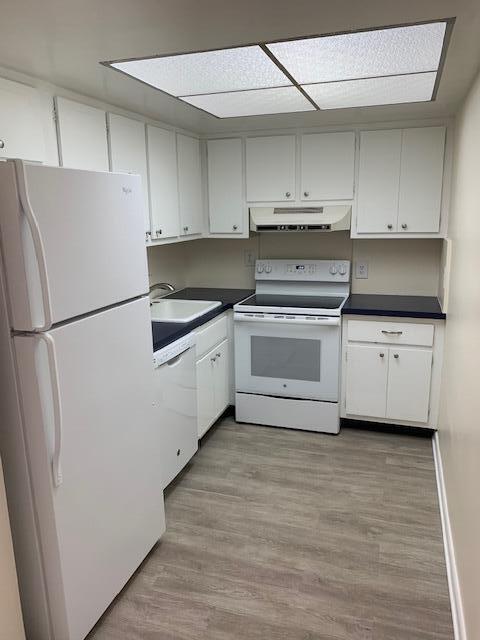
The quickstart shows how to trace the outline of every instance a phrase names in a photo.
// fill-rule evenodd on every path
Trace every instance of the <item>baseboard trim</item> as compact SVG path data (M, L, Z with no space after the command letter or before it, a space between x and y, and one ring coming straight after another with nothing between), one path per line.
M450 521L440 446L438 432L435 432L432 441L437 486L442 528L447 573L455 640L468 640L466 630L458 575Z
M411 435L426 438L430 438L434 435L434 430L429 428L410 426L397 424L377 422L347 418L341 418L341 427L360 429L372 431L382 432L406 435Z

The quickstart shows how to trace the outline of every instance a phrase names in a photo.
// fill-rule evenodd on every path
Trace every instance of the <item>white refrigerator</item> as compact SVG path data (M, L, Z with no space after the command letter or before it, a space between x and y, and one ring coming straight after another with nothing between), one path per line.
M160 455L161 443L153 412L153 358L140 178L136 176L65 169L10 160L0 163L0 226L2 263L0 285L0 454L4 465L25 625L29 640L82 640L165 531Z

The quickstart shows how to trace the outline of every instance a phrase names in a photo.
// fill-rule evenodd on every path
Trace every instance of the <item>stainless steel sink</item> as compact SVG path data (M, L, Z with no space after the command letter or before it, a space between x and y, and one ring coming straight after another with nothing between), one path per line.
M221 301L210 301L171 299L165 298L152 301L151 306L151 315L152 321L160 322L187 323L192 321L207 313L217 307L221 305Z

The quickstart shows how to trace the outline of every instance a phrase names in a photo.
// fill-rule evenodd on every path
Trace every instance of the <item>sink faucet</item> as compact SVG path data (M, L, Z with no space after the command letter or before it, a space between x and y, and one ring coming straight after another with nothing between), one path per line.
M149 294L158 289L165 290L169 292L173 292L175 291L175 287L169 283L164 282L162 283L156 283L149 287ZM162 294L165 295L167 294Z

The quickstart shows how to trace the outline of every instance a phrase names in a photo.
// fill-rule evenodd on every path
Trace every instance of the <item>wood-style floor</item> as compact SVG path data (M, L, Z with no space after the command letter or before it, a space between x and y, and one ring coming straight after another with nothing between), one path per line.
M167 533L88 638L98 640L453 640L453 635L430 439L346 429L336 436L236 424L227 417L208 435L194 460L166 493Z

